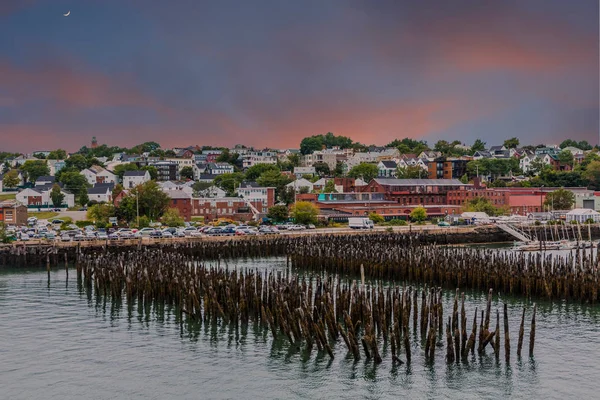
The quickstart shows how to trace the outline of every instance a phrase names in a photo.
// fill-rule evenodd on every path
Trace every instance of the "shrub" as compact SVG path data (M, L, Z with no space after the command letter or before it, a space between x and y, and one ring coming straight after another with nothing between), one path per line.
M375 224L380 224L384 222L386 222L385 221L384 217L379 214L375 212L371 212L370 214L369 212L369 219Z
M385 231L390 233L393 232L393 228L390 226L385 229Z
M387 224L391 226L404 226L408 225L406 221L401 219L392 219L388 221Z

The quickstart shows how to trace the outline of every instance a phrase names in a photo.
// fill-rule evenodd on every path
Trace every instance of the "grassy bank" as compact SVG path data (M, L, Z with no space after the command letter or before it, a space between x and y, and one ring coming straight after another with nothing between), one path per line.
M16 193L0 193L0 201L8 200L17 198L16 197Z
M59 215L57 212L43 211L45 212L30 212L27 214L31 217L35 217L41 220L42 219L49 219L54 218Z

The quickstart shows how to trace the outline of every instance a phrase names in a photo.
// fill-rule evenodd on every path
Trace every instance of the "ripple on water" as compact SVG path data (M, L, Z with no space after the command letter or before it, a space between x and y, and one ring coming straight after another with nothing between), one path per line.
M445 365L443 349L439 349L433 365L425 363L422 352L412 339L413 365L392 366L389 347L383 348L384 362L377 366L363 359L357 363L348 355L342 342L336 344L334 361L324 354L291 351L285 340L273 341L269 332L258 330L252 325L237 330L222 326L212 328L203 325L199 332L182 331L171 314L160 315L152 308L149 314L140 315L136 304L130 314L125 303L116 308L78 292L74 273L66 286L64 270L53 271L49 288L45 271L0 271L0 309L3 317L0 326L0 386L3 398L12 399L48 398L73 399L85 398L98 399L296 398L390 398L394 397L479 399L484 398L593 398L597 396L600 352L600 308L576 304L539 302L538 307L535 359L516 360L516 342L523 299L508 299L512 342L512 357L510 365L506 365L502 351L499 363L492 354L469 357L469 364ZM469 326L475 307L485 303L485 293L469 293ZM265 267L269 260L240 262L241 266ZM523 354L527 354L529 327L528 320ZM285 260L278 259L275 268L285 268ZM449 295L444 298L446 311L453 296Z

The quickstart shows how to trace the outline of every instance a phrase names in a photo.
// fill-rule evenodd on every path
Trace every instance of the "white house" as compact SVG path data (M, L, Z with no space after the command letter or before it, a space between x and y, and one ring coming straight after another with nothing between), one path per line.
M123 176L123 188L130 189L142 184L151 180L150 173L146 170L142 171L126 171Z
M233 173L234 171L234 166L230 164L221 162L219 163L209 163L208 166L208 172L214 175L219 175L227 173Z
M88 188L87 192L89 201L95 201L99 203L112 203L112 191L110 185L99 185L99 186Z
M298 192L303 188L307 188L309 193L313 191L313 183L312 183L306 179L302 178L300 178L287 184L286 187L291 187L295 189L297 193Z
M237 190L238 195L251 203L256 207L259 202L262 206L262 213L267 213L269 205L274 204L275 192L275 188L271 187L263 187L259 185L255 182L242 182L240 186Z
M222 189L214 185L202 190L199 190L198 193L193 194L198 196L196 197L207 198L222 198L226 197L227 193Z
M23 204L28 206L47 207L54 207L50 195L52 185L47 185L45 186L40 186L33 188L27 188L16 194L16 200ZM61 188L61 192L64 197L62 207L73 207L75 204L75 195Z
M378 176L381 177L396 177L397 175L397 171L398 165L395 161L389 160L384 160L379 162L377 166L378 168Z
M195 162L193 157L191 158L166 158L165 161L170 162L176 164L179 171L183 168L186 167L193 167L193 166Z
M296 177L297 178L301 178L305 175L315 175L316 173L315 167L311 166L307 166L309 167L294 167L293 172Z
M87 180L90 185L94 185L97 183L117 183L117 175L109 171L104 168L95 165L82 171L81 170L81 174L85 176Z
M277 164L277 155L275 152L265 151L252 151L242 156L242 165L244 169L245 169L257 164Z

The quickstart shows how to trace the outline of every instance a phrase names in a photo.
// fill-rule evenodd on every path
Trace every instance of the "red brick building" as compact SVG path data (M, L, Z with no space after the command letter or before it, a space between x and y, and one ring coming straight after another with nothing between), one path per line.
M28 216L27 207L14 200L7 200L0 202L0 222L9 225L26 225Z
M382 178L375 178L367 185L361 188L362 192L375 193L383 194L383 199L407 206L414 206L418 205L429 206L435 206L450 205L447 201L447 195L450 191L463 190L474 187L473 185L465 184L456 179L404 179Z

